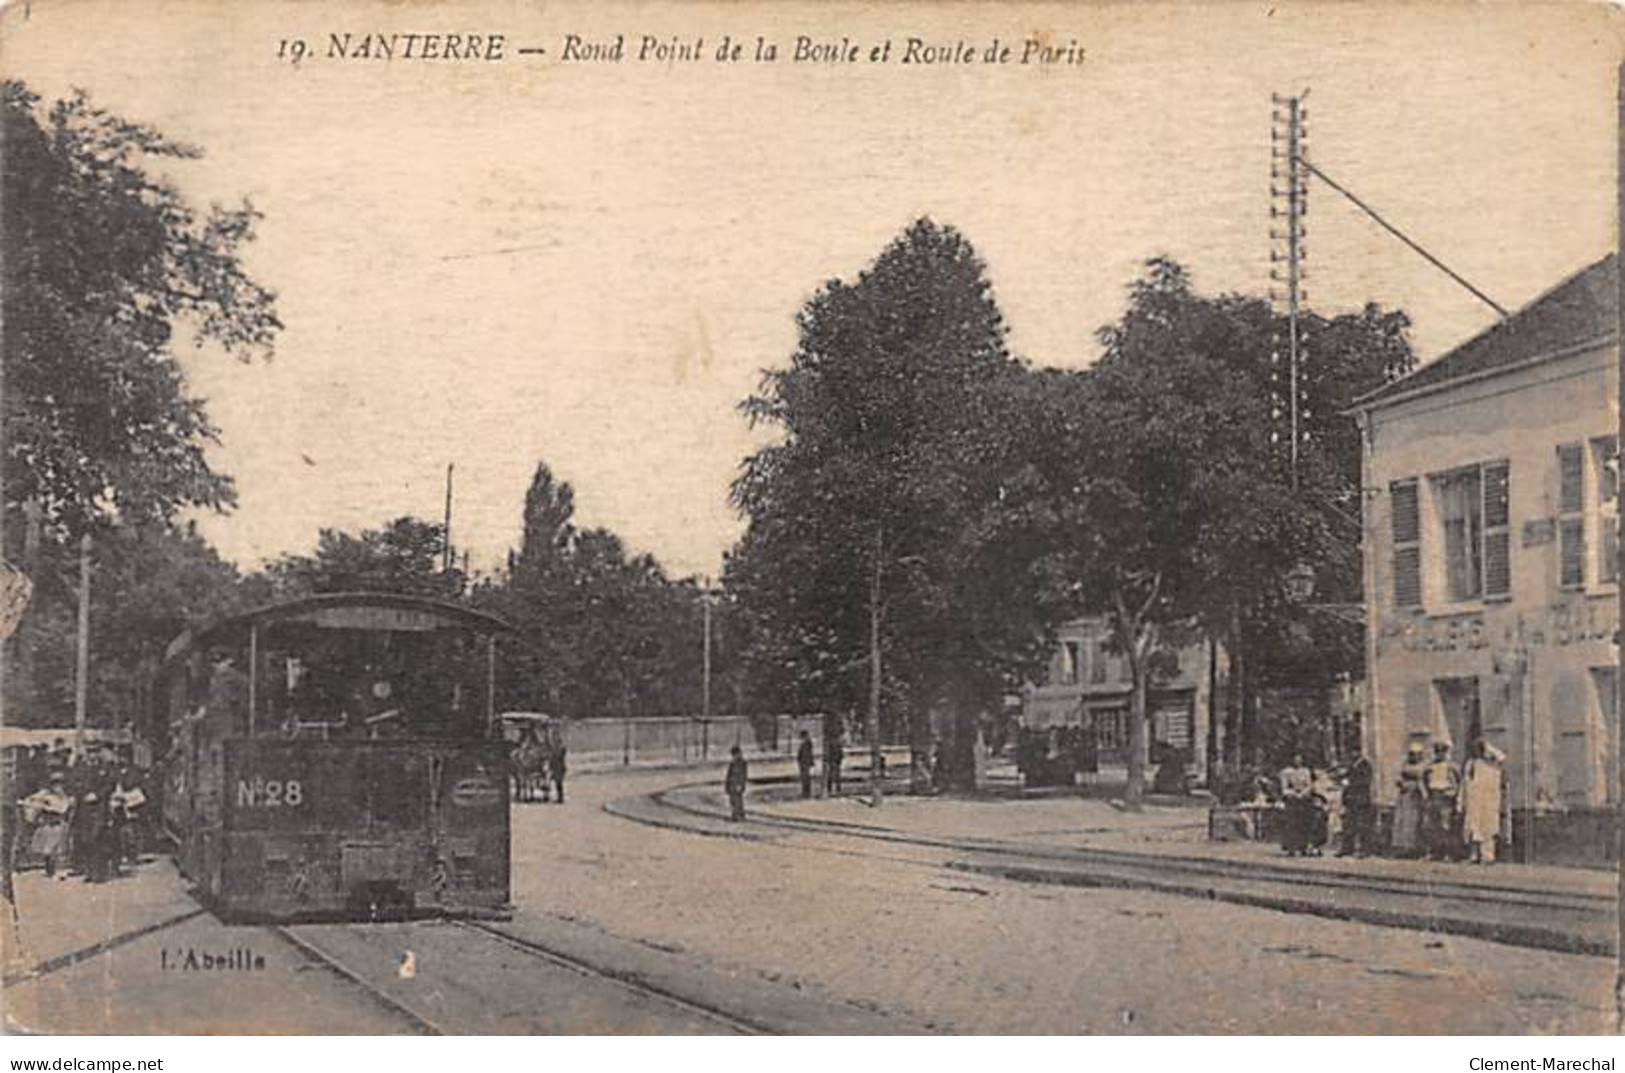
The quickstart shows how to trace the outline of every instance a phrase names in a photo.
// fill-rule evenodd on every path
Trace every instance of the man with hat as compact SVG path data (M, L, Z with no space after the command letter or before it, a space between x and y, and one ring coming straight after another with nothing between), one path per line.
M736 744L731 748L731 759L725 774L724 786L730 805L730 819L736 821L745 819L744 797L748 783L747 764L743 756L741 747Z

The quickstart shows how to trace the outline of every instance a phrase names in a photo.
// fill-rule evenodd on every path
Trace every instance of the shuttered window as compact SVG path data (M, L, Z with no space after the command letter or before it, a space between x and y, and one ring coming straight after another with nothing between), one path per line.
M1389 487L1392 510L1393 576L1395 606L1400 608L1419 607L1422 602L1419 504L1417 479L1392 482Z
M1619 536L1619 504L1618 483L1619 455L1617 437L1609 436L1592 441L1598 508L1598 578L1605 583L1615 582L1618 578Z
M1559 516L1558 525L1560 585L1569 588L1584 587L1585 581L1584 469L1584 452L1581 444L1564 444L1557 447L1559 479Z
M1510 509L1509 465L1505 462L1488 463L1483 467L1484 571L1483 592L1488 597L1509 596L1511 581L1511 549L1509 525Z

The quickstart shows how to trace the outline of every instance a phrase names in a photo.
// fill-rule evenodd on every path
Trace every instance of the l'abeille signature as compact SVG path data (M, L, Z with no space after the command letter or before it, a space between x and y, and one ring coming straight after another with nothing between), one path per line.
M266 967L266 958L249 947L240 947L221 950L199 949L191 947L166 948L160 948L160 970L165 971L188 972L248 972L263 971Z

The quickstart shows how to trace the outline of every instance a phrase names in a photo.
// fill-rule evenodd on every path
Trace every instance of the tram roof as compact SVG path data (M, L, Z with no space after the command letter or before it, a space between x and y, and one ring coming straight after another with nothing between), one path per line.
M240 630L245 640L251 626L283 622L304 622L319 628L377 630L411 632L460 628L480 631L507 632L513 629L506 621L494 615L430 597L384 592L352 592L320 594L266 605L216 621L198 629L185 631L168 644L166 659L172 659L188 649L227 641Z

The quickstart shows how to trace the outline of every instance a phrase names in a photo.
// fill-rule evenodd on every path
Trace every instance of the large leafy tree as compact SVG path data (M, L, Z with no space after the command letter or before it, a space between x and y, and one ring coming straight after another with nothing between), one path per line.
M279 327L271 292L250 278L240 260L260 217L250 204L199 212L166 179L162 169L201 157L201 150L98 108L81 92L47 107L19 81L0 84L0 233L5 236L0 266L0 367L4 377L0 398L0 509L5 537L0 552L34 580L34 599L7 651L12 661L5 688L7 708L35 721L64 718L62 693L72 681L56 664L71 663L73 590L60 579L74 571L72 544L96 532L97 605L107 599L104 587L145 581L118 564L133 547L166 549L180 555L180 568L214 571L201 563L194 535L168 527L184 508L227 509L235 501L231 481L210 466L205 451L217 434L200 399L190 394L174 348L178 337L247 360L268 355ZM125 676L130 670L105 643L96 654L108 675Z
M156 168L200 157L202 150L97 108L81 92L46 109L20 82L6 81L0 89L4 152L0 159L0 233L5 234L5 255L0 264L0 302L3 306L5 505L8 512L30 502L46 530L74 536L114 517L132 526L171 519L181 507L227 508L234 500L231 482L210 467L204 449L217 436L200 399L190 395L172 346L180 333L244 359L268 355L279 329L271 292L248 276L240 260L260 215L249 204L199 213Z
M1305 319L1306 350L1318 358L1304 382L1304 439L1294 474L1282 435L1279 364L1284 326L1257 298L1197 295L1180 265L1158 258L1132 286L1125 316L1099 333L1104 357L1086 374L1053 374L1035 405L1025 508L1050 548L1050 581L1084 612L1107 614L1116 647L1128 661L1133 680L1128 796L1137 799L1143 787L1147 696L1160 646L1201 635L1223 639L1230 653L1239 712L1249 711L1248 682L1265 679L1251 663L1281 671L1293 637L1321 654L1317 666L1324 676L1348 669L1354 648L1345 644L1344 660L1326 659L1329 642L1349 631L1346 622L1314 618L1287 598L1289 572L1303 564L1321 580L1320 606L1357 588L1358 453L1350 449L1344 409L1354 395L1409 367L1403 315L1370 309L1349 317ZM1253 726L1233 726L1233 738L1258 737Z
M1002 478L1012 467L1006 387L1025 373L1007 350L1004 325L978 255L960 233L924 218L908 228L853 282L829 281L798 314L799 343L787 366L765 372L761 389L741 405L749 420L780 432L780 441L747 458L732 494L749 527L729 560L727 581L752 629L751 658L778 682L796 681L799 701L864 710L878 744L886 708L920 714L933 707L955 714L953 745L969 745L971 717L1034 658L1042 631L1038 604L1019 598L1023 564L1002 558L1011 547L993 539Z

